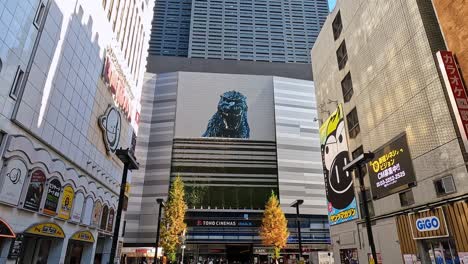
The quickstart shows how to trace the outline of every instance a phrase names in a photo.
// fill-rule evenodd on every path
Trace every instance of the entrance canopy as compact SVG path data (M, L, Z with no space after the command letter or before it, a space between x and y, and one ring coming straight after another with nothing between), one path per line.
M58 238L62 238L62 240L65 236L62 228L58 225L54 223L43 223L39 224L36 224L26 229L25 233L37 235Z
M16 235L13 231L9 224L4 221L4 220L0 218L0 237L11 238L15 238L16 236Z

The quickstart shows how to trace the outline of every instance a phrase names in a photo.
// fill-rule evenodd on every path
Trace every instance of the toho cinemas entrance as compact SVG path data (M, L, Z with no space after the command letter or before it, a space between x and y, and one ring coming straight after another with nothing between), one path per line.
M465 201L454 202L439 207L412 212L405 215L401 215L397 217L397 224L399 240L402 253L403 262L406 264L414 264L418 263L425 264L455 264L468 263L468 205Z

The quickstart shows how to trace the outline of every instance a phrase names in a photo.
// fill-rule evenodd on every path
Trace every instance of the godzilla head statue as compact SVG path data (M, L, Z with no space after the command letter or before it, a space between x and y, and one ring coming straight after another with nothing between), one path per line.
M247 116L247 112L248 108L246 100L247 99L242 93L235 91L228 91L221 95L218 104L217 111L209 121L206 132L201 136L206 137L214 137L237 138L249 138L250 132Z

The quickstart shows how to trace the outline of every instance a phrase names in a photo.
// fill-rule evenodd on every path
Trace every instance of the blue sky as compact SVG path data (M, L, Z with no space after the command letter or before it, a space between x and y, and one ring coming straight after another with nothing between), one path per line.
M329 11L330 10L331 12L334 8L336 4L336 0L328 0Z

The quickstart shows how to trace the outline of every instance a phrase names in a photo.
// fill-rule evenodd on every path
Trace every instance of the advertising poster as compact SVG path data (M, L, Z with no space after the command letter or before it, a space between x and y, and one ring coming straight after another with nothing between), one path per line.
M382 257L380 253L377 253L377 262L374 262L373 257L371 253L368 253L368 259L369 263L382 264L383 264Z
M83 193L79 192L80 193L77 193L74 199L73 210L72 208L71 219L74 223L75 222L79 223L81 219L84 203L84 197Z
M57 210L59 199L61 192L61 184L59 180L58 179L54 179L49 182L48 190L47 191L46 200L44 206L43 212L46 214L51 215L55 215Z
M0 191L0 201L13 205L17 205L19 201L22 191L23 186L28 172L27 168L24 162L18 159L8 160L6 167L3 168L0 178L0 182L1 186Z
M340 258L341 264L359 264L358 256L358 252L356 248L353 248L349 249L340 249Z
M24 208L27 209L32 210L37 212L39 209L45 185L46 177L43 171L38 169L32 172L31 178L27 192L24 204Z
M101 218L100 219L102 208L102 203L99 201L97 201L94 206L94 207L92 215L92 223L90 223L94 226L99 227L100 222Z
M328 205L328 215L330 225L340 224L358 218L356 197L354 193L353 180L351 173L343 171L343 167L350 162L347 141L347 135L345 129L344 116L341 103L335 112L324 122L320 128L320 137L325 185L326 194Z
M369 174L371 185L372 194L374 199L378 199L399 191L408 187L408 185L415 182L415 176L408 146L406 138L406 134L402 134L375 151L375 157L369 164Z
M59 217L66 220L70 219L71 211L74 198L74 191L72 187L68 185L69 186L64 187L61 201L61 205L59 210L58 217Z
M460 264L468 264L468 252L459 252L458 255L460 260Z
M108 221L107 226L107 230L108 232L112 232L114 219L114 209L111 209L109 213Z
M86 225L91 225L91 221L93 213L94 203L92 198L90 197L89 196L86 200L86 202L83 214L82 223Z

